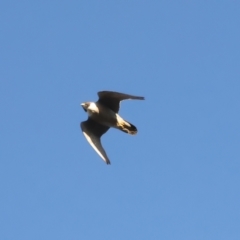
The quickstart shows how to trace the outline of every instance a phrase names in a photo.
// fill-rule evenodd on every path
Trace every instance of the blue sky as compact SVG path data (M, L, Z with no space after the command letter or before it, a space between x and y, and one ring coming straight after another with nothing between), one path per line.
M0 2L0 136L0 226L0 238L6 240L78 239L91 240L126 239L203 240L240 239L240 193L239 189L240 175L240 112L240 30L240 3L236 1L30 1L4 1ZM126 101L121 104L120 115L138 127L139 132L135 137L113 129L101 138L112 164L107 166L88 144L79 128L79 123L87 118L79 103L96 99L99 90L111 90L143 96L146 101Z

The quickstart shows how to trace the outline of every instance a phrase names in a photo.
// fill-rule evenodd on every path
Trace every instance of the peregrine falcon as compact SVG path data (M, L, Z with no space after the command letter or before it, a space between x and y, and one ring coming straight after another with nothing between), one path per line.
M85 102L81 104L84 110L88 115L88 119L80 124L83 133L89 143L100 156L106 164L110 164L110 161L105 151L102 146L100 138L103 134L107 132L110 127L118 129L126 133L133 135L137 134L137 129L134 125L120 117L118 113L120 106L120 101L128 99L144 100L144 97L136 96L110 91L99 91L98 94L99 98L97 102Z

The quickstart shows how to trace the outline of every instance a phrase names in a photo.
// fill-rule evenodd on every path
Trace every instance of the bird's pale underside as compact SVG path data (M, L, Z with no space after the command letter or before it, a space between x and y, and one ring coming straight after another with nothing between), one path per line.
M101 136L108 131L109 128L112 127L120 130L129 134L134 135L137 133L137 128L132 124L128 122L119 116L118 112L120 107L120 102L127 99L144 100L144 97L136 96L110 91L102 91L98 93L99 98L97 102L85 102L81 104L81 105L88 115L88 119L80 124L83 133L89 143L104 161L108 164L110 164L110 161L101 143Z

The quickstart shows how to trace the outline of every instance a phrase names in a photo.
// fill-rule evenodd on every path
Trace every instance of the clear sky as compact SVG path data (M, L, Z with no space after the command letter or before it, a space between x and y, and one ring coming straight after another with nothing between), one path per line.
M0 6L0 239L5 240L120 240L124 239L149 240L240 240L240 23L240 1L234 1L79 1L12 1L2 0ZM125 101L121 103L120 115L138 127L138 134L134 136L112 129L101 138L112 165L106 165L86 141L78 125L88 117L79 104L85 101L97 101L97 91L112 90L146 97L146 101Z

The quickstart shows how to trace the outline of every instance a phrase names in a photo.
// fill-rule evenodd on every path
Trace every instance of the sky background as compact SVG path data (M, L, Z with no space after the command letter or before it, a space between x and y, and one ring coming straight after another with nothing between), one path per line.
M240 240L240 234L240 31L240 1L60 1L10 1L2 0L0 6L0 240L79 240L120 240L124 239L149 240L163 239L168 240ZM112 164L107 166L86 141L79 127L80 122L88 117L79 104L85 101L97 101L97 91L112 90L146 97L146 101L125 101L121 103L120 115L138 127L138 133L135 137L111 128L101 139Z

